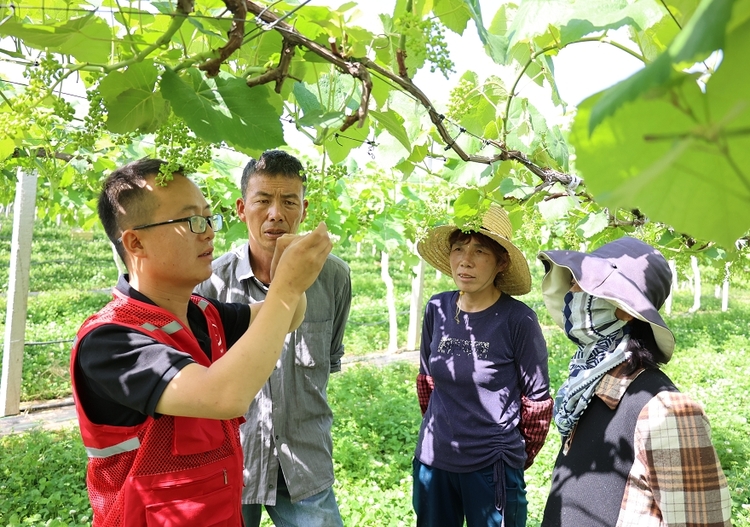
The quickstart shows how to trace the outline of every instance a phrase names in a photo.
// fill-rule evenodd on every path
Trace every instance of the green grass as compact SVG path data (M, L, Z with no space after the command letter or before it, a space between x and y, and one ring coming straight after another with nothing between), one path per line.
M346 525L367 526L407 526L415 524L411 505L411 460L420 422L420 414L414 390L417 367L412 364L397 363L386 367L355 366L333 376L329 388L329 397L335 417L333 433L336 479L335 490ZM12 525L12 514L24 521L23 525L87 525L88 508L83 480L85 457L77 431L35 432L0 439L0 525ZM720 366L709 358L701 357L702 349L681 350L682 360L670 365L670 374L681 389L703 402L713 426L713 438L728 480L734 503L732 519L735 527L750 527L747 505L750 501L750 474L746 442L750 428L747 423L748 393L747 348L744 354L728 352L736 356ZM530 515L528 526L539 526L554 461L560 443L557 434L552 430L534 465L526 473ZM704 367L711 364L722 381L707 388L701 377L695 379L693 361ZM551 361L551 368L565 367L564 357L560 356ZM266 519L262 525L271 526Z
M13 435L0 438L0 526L15 526L76 527L90 525L91 511L85 487L85 466L86 454L76 429L51 432L32 431L21 435Z
M380 352L387 349L389 337L388 316L385 300L385 287L381 278L380 260L366 250L367 254L358 256L345 253L338 254L349 264L351 271L353 298L344 341L346 353L354 356ZM398 317L398 340L402 347L405 343L408 326L411 289L411 271L402 263L392 258L390 265L390 275L393 279ZM425 277L424 289L426 298L433 292L450 288L452 283L449 278L442 275L438 277L432 268L428 268Z
M62 290L70 288L80 291L103 289L111 287L117 277L117 270L107 238L102 231L79 234L69 228L38 224L34 228L32 247L29 290L33 292ZM0 293L7 294L9 282L9 267L11 255L12 225L10 221L0 219Z
M411 461L421 418L414 389L416 365L397 364L384 367L354 366L330 378L329 398L335 417L333 434L336 477L335 490L346 526L405 526L415 524L411 504ZM718 299L705 294L701 312L687 315L693 296L679 291L674 302L674 314L665 318L678 339L674 357L665 369L679 387L704 405L712 425L713 439L729 482L733 500L733 522L736 527L750 527L750 339L750 290L732 287L729 312L721 313ZM78 432L74 430L35 432L0 438L0 526L23 525L38 527L89 526L91 512L84 486L85 456ZM111 288L117 277L107 240L96 233L91 241L73 237L64 229L37 227L35 235L31 284L36 294L29 298L27 341L38 342L72 339L81 322L107 302L110 295L99 290ZM383 351L388 341L387 315L379 261L369 250L358 256L352 251L335 251L351 265L354 296L345 343L348 356ZM69 343L27 347L24 353L22 400L55 398L70 394L68 371ZM563 382L572 347L546 312L539 289L541 267L532 264L534 291L521 298L538 313L549 347L551 385L556 388ZM526 474L530 516L528 526L539 526L559 440L553 429L535 464ZM394 257L391 261L391 273L396 289L400 342L404 342L407 325L410 281L409 270ZM0 223L0 292L6 292L10 234L7 224ZM453 287L450 279L427 269L425 283L425 300L433 293ZM1 324L5 322L5 298L0 296ZM272 525L265 518L263 527Z

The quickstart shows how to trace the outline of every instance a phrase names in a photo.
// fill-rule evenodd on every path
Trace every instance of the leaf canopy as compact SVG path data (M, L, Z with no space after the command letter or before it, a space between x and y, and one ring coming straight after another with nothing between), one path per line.
M385 247L388 236L411 239L448 215L462 220L480 214L492 201L504 204L517 224L529 222L520 235L530 247L575 247L628 233L683 249L695 247L694 238L729 249L750 230L749 123L749 72L743 62L750 45L750 0L526 0L497 2L474 0L398 0L378 6L375 17L369 4L349 2L333 7L296 2L104 2L41 1L0 7L0 55L25 67L14 79L0 73L0 124L7 133L0 140L0 172L11 182L19 165L43 171L42 214L88 225L94 224L93 202L102 173L138 155L160 156L204 174L207 193L221 211L233 210L231 167L272 147L299 151L321 179L317 192L331 228L344 239L358 239L363 228L372 229ZM556 84L554 55L570 45L594 41L644 61L644 68L612 88L590 97L569 114ZM428 69L447 76L453 88L448 102L434 99L432 86L416 84L417 73ZM445 35L463 35L474 26L484 49L455 52ZM498 65L490 71L457 71L468 52L485 53ZM531 85L545 92L564 117L549 118L525 89ZM64 93L72 79L81 79L84 94ZM2 202L12 200L11 184L0 189ZM73 200L79 208L75 215L66 206Z

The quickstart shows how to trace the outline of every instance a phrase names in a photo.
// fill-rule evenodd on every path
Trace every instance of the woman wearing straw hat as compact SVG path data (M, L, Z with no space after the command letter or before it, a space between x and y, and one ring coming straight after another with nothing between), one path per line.
M646 243L625 236L589 253L570 251L542 251L539 256L547 270L542 286L544 301L553 319L578 347L570 363L569 376L556 395L554 418L563 443L553 471L551 491L544 513L543 527L634 526L645 527L680 526L729 527L731 502L724 474L710 439L710 428L704 411L688 396L679 392L658 366L671 360L676 339L658 312L670 292L671 270L661 253Z
M443 292L432 297L426 307L422 333L420 370L417 380L417 391L423 416L414 462L414 488L413 503L419 527L462 527L465 518L468 527L525 526L527 504L523 468L529 466L545 440L551 417L552 401L550 397L546 345L536 315L528 306L510 296L529 293L532 278L525 257L511 241L512 229L506 212L494 204L485 215L479 230L465 233L452 224L432 229L418 245L418 251L429 264L453 278L458 290Z

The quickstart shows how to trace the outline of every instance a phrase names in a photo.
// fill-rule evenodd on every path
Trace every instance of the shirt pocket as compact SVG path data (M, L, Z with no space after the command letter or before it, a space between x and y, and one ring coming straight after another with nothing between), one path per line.
M295 365L310 368L323 368L330 369L330 352L332 333L333 319L319 321L304 321L296 331L295 354Z
M220 490L186 499L170 501L148 505L146 509L146 527L180 527L186 525L209 527L228 527L236 524L237 517L231 522L236 511L231 504L234 500L235 496L230 487L225 487Z

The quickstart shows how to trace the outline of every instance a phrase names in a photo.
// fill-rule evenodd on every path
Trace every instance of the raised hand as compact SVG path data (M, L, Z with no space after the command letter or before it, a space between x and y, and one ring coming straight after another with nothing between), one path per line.
M325 223L321 222L313 231L305 235L285 235L278 239L271 267L272 283L282 282L278 286L287 286L297 293L302 293L313 283L319 274L332 248L332 244Z

